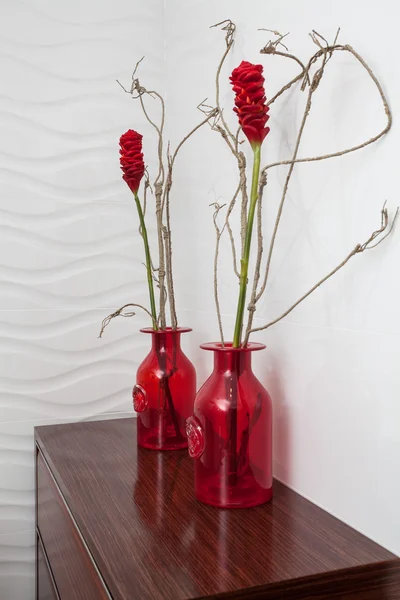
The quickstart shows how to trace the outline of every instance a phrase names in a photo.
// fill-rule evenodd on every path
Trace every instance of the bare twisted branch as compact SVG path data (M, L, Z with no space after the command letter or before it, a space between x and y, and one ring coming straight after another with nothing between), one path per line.
M224 347L224 337L222 321L219 298L218 289L218 262L220 243L222 233L224 228L220 229L217 222L217 218L220 211L225 205L220 205L216 202L209 205L215 208L213 216L213 221L216 232L216 245L214 259L214 297L217 315L217 317L220 335L222 347Z
M312 56L307 65L305 73L303 77L303 86L307 85L308 78L308 74L312 66L319 58L323 59L322 67L317 70L314 76L309 89L306 105L293 156L291 160L281 161L270 164L263 168L261 176L270 168L282 165L290 165L277 215L269 249L265 271L262 285L257 294L255 302L259 300L265 291L268 279L273 251L288 187L293 171L294 165L301 162L309 162L323 160L344 155L355 151L365 147L377 141L390 130L392 123L392 115L386 98L380 83L371 69L360 55L350 45L340 45L334 44L329 46L321 35L313 30L312 37L313 41L321 48ZM312 96L318 87L322 78L326 64L330 59L335 51L345 51L354 56L367 72L377 88L382 102L387 119L385 127L377 134L364 142L355 146L337 152L319 156L306 158L297 158L298 151L305 124L311 108L311 104ZM339 31L339 29L335 39L336 42ZM322 46L321 40L326 44ZM248 318L252 320L252 314Z
M129 307L137 307L141 309L149 315L153 322L153 326L157 327L157 323L153 319L151 312L143 306L139 304L133 303L128 303L117 310L113 313L109 315L104 319L103 318L101 329L98 338L102 338L105 329L113 318L120 316L125 317L130 317L135 316L136 313L131 311L123 315L123 310Z
M399 208L397 208L391 224L389 227L389 219L388 212L384 205L381 211L381 226L371 234L367 240L361 244L357 244L353 250L348 254L344 260L319 281L309 290L304 294L282 314L272 321L263 326L249 330L249 334L267 329L281 320L289 314L302 302L324 283L348 263L349 260L354 256L367 250L375 248L386 239L393 229L394 225L397 220L399 212ZM379 240L373 244L373 242L383 234L386 233Z

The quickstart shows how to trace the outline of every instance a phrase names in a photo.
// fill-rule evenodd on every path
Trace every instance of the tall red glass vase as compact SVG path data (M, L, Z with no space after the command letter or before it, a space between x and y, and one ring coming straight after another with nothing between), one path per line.
M194 415L187 422L187 429L190 456L195 459L195 493L198 500L204 503L223 508L238 508L256 506L266 502L272 498L272 404L269 394L253 373L251 362L252 352L265 349L264 344L250 343L244 348L232 348L232 344L211 343L202 345L202 349L214 351L214 371L195 397Z
M156 450L174 450L186 448L188 444L185 428L186 419L193 413L193 406L196 390L196 375L194 367L182 350L180 343L181 334L192 330L188 328L168 329L155 331L151 328L145 328L140 331L151 335L152 341L151 351L137 369L136 384L132 391L134 408L137 413L137 438L139 446Z

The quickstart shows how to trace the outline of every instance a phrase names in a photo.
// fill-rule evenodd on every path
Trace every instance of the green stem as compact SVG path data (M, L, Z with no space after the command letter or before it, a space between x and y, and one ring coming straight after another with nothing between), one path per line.
M153 321L153 329L156 330L158 329L157 324L157 314L155 300L153 281L152 270L152 264L151 259L148 239L146 226L145 224L144 217L140 201L138 197L137 193L134 193L135 200L139 217L142 235L144 244L146 260L146 267L150 301L151 312Z
M242 331L248 278L248 272L250 252L253 227L255 212L258 196L258 185L260 170L261 145L257 145L253 147L254 156L250 202L249 210L248 214L243 254L241 261L240 284L240 288L237 309L235 327L233 341L233 348L240 348Z

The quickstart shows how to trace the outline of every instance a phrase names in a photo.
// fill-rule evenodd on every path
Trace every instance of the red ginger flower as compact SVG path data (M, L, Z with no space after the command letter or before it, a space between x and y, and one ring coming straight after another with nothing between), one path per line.
M255 65L246 61L242 61L240 65L232 72L230 79L235 95L235 103L236 107L233 109L237 114L239 119L239 123L244 133L252 146L261 144L270 130L269 127L264 127L269 119L269 108L266 104L266 99L264 87L263 65Z
M142 149L142 140L143 136L137 132L132 130L129 130L120 137L120 163L123 173L123 177L133 193L136 193L138 189L145 170Z

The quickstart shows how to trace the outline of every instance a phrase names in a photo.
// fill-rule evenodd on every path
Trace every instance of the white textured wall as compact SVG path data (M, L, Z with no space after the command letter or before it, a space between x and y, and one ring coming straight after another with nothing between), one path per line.
M129 300L147 301L140 240L135 233L136 215L128 190L120 179L116 146L119 135L129 127L142 128L148 163L153 133L142 120L137 106L114 84L117 77L128 84L133 63L145 53L145 83L167 91L170 135L175 144L200 117L194 106L212 93L215 65L223 44L220 32L207 26L228 16L238 24L237 44L223 76L244 58L255 61L266 38L256 27L269 27L292 32L289 44L305 57L313 50L306 34L313 26L331 38L338 24L342 26L342 41L352 43L368 60L382 80L395 113L399 104L400 82L396 60L396 1L383 0L378 7L360 2L296 0L245 3L168 0L166 15L161 0L142 2L99 0L70 0L67 4L45 0L3 0L0 4L0 230L0 598L33 599L33 425L112 416L130 411L130 390L135 370L148 342L137 333L144 317L113 322L102 341L96 339L102 316ZM381 543L400 553L400 527L397 508L400 504L399 365L399 234L375 252L358 258L277 328L256 337L268 344L268 351L257 358L256 368L273 395L275 407L275 473L280 478ZM268 294L259 312L258 324L276 315L335 264L376 226L382 201L398 204L397 120L385 141L345 160L299 167L291 184ZM209 374L211 359L195 349L198 343L217 337L212 291L213 232L209 202L228 202L237 175L231 158L215 135L205 129L188 142L177 163L173 212L175 273L181 322L197 328L190 341L191 358L196 357L200 382ZM301 154L333 150L376 133L384 122L371 85L349 59L339 60L325 88L320 90ZM265 159L289 156L300 111L292 94L272 110L272 131L265 145ZM223 247L221 292L227 335L231 335L238 286L230 277L229 253ZM285 174L284 169L272 173L266 198L266 223L269 228ZM287 64L264 58L269 95L289 73ZM229 114L233 97L227 85L222 94Z
M256 370L272 394L275 413L275 475L382 544L400 553L400 402L400 315L400 229L380 248L358 257L278 326L255 337L269 346L264 355L258 353ZM213 82L217 62L223 50L223 34L209 26L230 16L238 26L236 46L221 76L226 80L222 93L228 120L234 125L233 98L226 78L242 59L264 63L269 97L297 68L278 57L260 57L259 52L269 35L256 29L263 27L291 33L286 43L305 60L316 49L307 34L314 28L332 40L338 26L342 26L341 42L352 44L372 66L384 86L394 113L394 127L386 139L350 157L297 167L288 194L267 295L258 311L257 326L279 315L379 226L381 205L386 198L392 210L399 203L398 160L400 77L397 62L397 1L383 0L379 3L318 0L221 1L169 0L167 14L167 83L176 140L199 118L194 107L207 96L213 101ZM196 244L190 244L183 234L175 245L181 305L188 310L186 321L198 330L194 339L212 340L218 337L212 291L213 231L210 202L228 203L237 184L234 162L216 133L205 130L198 134L198 144L189 142L185 159L187 168L175 178L181 216L175 228L187 229L190 222ZM324 84L315 95L313 111L300 151L301 157L332 151L363 141L378 132L386 123L373 84L348 56L334 57ZM271 108L271 132L264 145L264 162L291 156L304 99L291 93ZM227 337L231 338L238 288L232 277L230 255L224 247L221 259L221 298ZM266 231L270 231L287 168L271 171L265 199ZM201 382L211 369L211 356L198 350L196 364Z
M145 72L147 84L163 88L162 1L132 2L128 0L71 0L67 2L4 0L0 1L0 424L0 599L5 600L33 600L34 518L33 425L113 416L131 411L130 392L136 367L148 343L137 330L147 321L141 317L113 322L102 341L97 339L101 318L129 300L147 301L135 207L128 189L121 179L118 161L118 138L128 127L140 128L150 142L153 138L148 125L143 124L138 106L115 84L116 77L128 84L134 63L146 53Z

